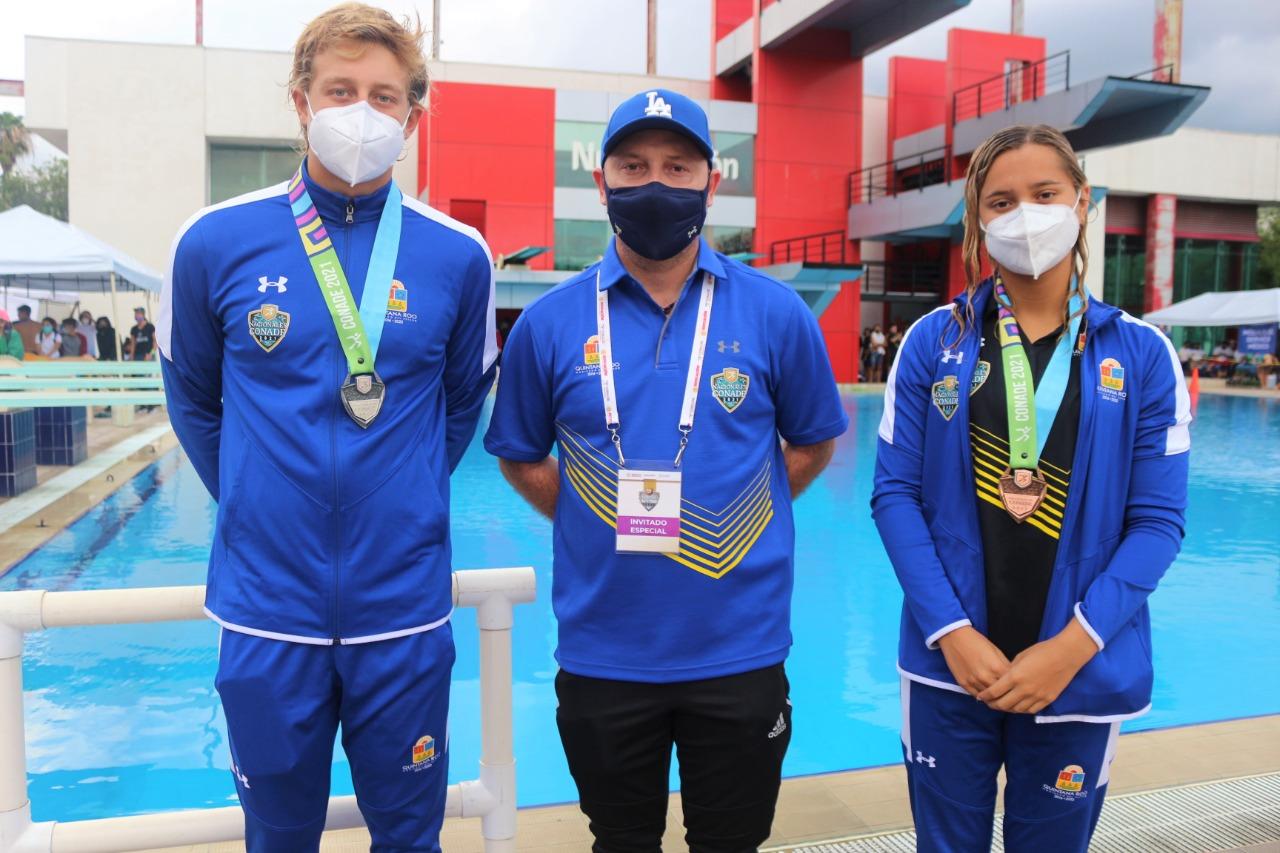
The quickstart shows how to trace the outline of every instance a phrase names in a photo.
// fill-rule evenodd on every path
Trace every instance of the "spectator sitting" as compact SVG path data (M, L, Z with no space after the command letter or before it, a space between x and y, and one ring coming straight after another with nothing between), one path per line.
M0 356L8 356L20 361L24 359L26 347L21 335L13 326L7 313L0 309Z
M25 304L18 307L18 320L13 324L14 330L18 332L24 342L25 352L34 354L39 352L38 338L41 330L41 325L35 321L31 319L32 310L30 306Z
M59 358L62 341L61 337L58 333L55 320L50 317L45 317L37 338L37 353L49 359Z
M78 333L75 318L65 318L61 324L61 343L59 349L60 357L67 357L78 358L86 354L87 342L83 336Z

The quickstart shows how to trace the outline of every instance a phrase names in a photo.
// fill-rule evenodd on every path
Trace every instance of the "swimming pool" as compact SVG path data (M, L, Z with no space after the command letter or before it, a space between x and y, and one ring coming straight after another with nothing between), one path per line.
M209 622L57 630L28 636L25 667L29 780L35 820L69 820L227 804L236 800L229 774L224 720L213 688L216 630ZM1182 555L1153 599L1157 679L1153 713L1125 727L1126 731L1280 712L1280 679L1274 651L1280 646L1280 405L1278 401L1205 396L1200 402L1194 437L1188 534ZM784 772L799 775L886 764L899 760L896 655L900 593L868 514L880 400L876 394L845 397L851 423L831 466L797 505L797 569L793 651L789 664L795 708L794 735ZM535 564L539 601L517 609L513 640L515 736L521 806L576 800L556 733L553 692L555 624L550 611L550 526L511 493L477 440L455 475L453 533L458 568ZM82 589L202 583L215 509L190 465L178 452L168 454L0 579L0 589ZM456 613L457 662L453 681L451 782L476 776L479 752L478 663L474 610ZM333 770L333 793L351 793L348 768L339 751Z

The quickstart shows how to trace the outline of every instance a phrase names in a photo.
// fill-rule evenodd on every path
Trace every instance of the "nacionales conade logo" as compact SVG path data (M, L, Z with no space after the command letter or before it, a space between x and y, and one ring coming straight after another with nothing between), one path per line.
M290 313L281 310L275 304L263 304L260 308L250 311L248 315L249 332L256 343L266 352L270 353L278 346L288 332L290 321Z
M728 367L721 372L710 376L711 390L715 398L727 412L731 413L735 411L745 399L748 393L750 385L750 377L736 368Z

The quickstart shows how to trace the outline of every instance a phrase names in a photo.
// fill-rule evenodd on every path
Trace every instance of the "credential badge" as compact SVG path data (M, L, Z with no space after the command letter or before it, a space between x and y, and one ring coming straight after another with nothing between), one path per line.
M248 315L248 323L250 334L257 344L266 352L272 352L286 336L290 323L290 313L281 310L275 304L262 304L260 308L250 311Z
M744 400L749 390L750 378L737 368L727 367L721 372L710 376L710 382L713 395L726 411L730 413L734 412Z

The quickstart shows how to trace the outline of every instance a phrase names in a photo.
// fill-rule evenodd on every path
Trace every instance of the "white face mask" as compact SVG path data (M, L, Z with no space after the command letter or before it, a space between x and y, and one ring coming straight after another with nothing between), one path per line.
M1083 191L1072 205L1021 203L1018 208L993 219L983 227L987 251L995 263L1006 270L1038 279L1043 273L1059 264L1073 248L1079 235L1080 225L1076 210Z
M392 166L403 149L405 141L404 132L408 119L398 123L391 117L374 109L366 100L345 106L324 108L318 112L313 111L307 97L308 108L312 119L307 130L308 146L328 170L352 186L380 176Z

